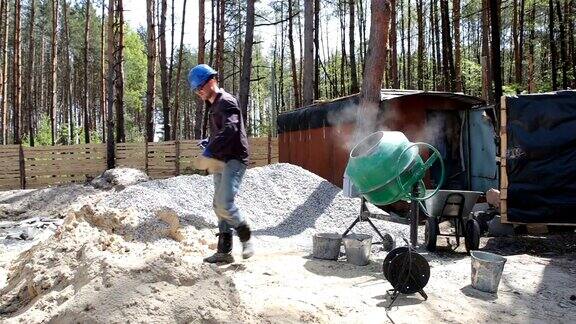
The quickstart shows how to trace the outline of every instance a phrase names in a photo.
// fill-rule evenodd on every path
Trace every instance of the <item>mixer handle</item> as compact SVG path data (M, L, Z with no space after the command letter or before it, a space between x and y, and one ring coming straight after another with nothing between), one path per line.
M445 179L445 169L443 160L441 155L437 149L430 144L422 142L417 142L411 144L403 150L401 154L398 157L396 170L398 170L399 174L395 177L397 181L399 186L403 192L407 192L406 197L411 200L423 201L429 199L439 191ZM412 175L406 182L410 183L418 181L422 183L424 182L421 179L424 175L427 170L438 160L439 160L441 167L441 175L440 180L438 184L434 190L428 195L424 195L424 197L417 197L412 195L412 191L405 188L400 178L400 174L401 171L399 167L402 156L410 149L415 146L425 146L431 150L432 152L431 156L424 162L424 166L422 172L418 172Z

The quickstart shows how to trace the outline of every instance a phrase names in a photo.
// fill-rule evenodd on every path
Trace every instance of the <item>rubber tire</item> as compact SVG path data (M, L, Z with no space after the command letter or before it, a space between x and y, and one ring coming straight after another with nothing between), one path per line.
M425 227L425 242L426 250L433 252L436 250L437 236L438 236L439 228L436 217L430 217L426 220Z
M480 238L480 227L478 222L474 219L471 219L466 222L466 228L465 247L468 254L472 250L476 250L479 248Z
M394 238L389 234L387 233L383 235L385 240L382 242L383 246L382 247L384 251L389 252L395 248L395 243Z

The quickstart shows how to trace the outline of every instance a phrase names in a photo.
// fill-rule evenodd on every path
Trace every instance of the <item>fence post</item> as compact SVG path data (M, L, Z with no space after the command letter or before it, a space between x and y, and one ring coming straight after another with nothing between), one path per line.
M175 142L175 160L176 176L180 175L180 160L179 162L180 156L180 142L181 141L177 140Z
M26 185L25 168L24 152L22 144L19 144L19 163L20 179L20 183L21 189L26 189Z
M271 140L271 134L269 130L268 134L267 145L267 164L271 164L272 156L271 158L272 153Z
M149 174L149 169L148 171L149 166L148 159L148 143L146 139L145 144L145 171L148 176Z

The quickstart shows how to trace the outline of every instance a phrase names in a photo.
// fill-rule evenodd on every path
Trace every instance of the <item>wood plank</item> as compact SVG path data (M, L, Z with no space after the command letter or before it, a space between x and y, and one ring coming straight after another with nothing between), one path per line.
M66 172L57 173L48 171L44 171L37 170L33 171L27 170L26 173L27 173L26 178L31 177L44 177L48 176L61 177L75 176L82 175L89 175L94 176L103 173L106 169L101 169L95 170L97 169L87 170L66 170Z

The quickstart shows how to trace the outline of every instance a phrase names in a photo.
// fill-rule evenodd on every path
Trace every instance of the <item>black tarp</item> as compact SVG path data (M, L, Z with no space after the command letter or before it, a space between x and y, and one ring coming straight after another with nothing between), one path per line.
M506 122L507 140L506 165L508 178L507 219L512 222L535 223L555 223L576 224L576 91L563 91L552 94L528 95L507 98L506 102L507 124Z

